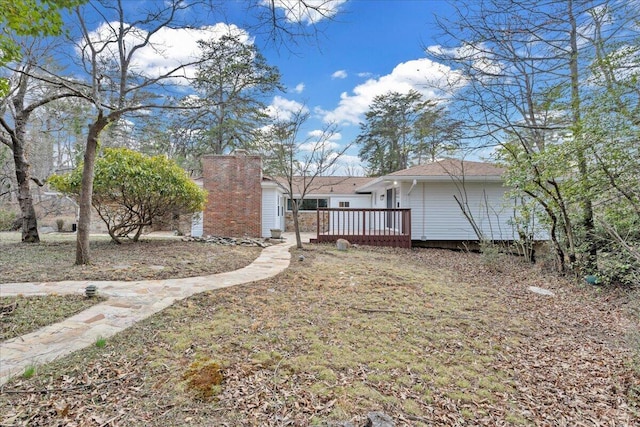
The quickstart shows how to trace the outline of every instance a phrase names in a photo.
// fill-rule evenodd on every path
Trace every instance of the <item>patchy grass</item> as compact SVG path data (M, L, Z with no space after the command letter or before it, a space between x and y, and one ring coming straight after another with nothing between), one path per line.
M260 254L261 248L240 246L225 246L206 243L182 241L176 238L146 238L136 243L126 242L120 245L114 243L104 236L92 236L91 247L92 266L75 266L75 234L42 235L42 242L38 244L24 244L6 237L0 237L0 250L2 254L2 261L0 265L0 276L3 283L19 282L77 280L132 280L178 278L200 276L234 270L250 264ZM12 235L17 233L0 233L0 235Z
M87 298L80 295L51 295L53 296L7 297L0 297L0 307L16 307L9 313L0 313L0 341L11 339L37 330L45 326L61 321L78 313L104 300L104 297Z
M34 425L57 425L61 423L149 426L178 425L293 426L322 425L334 421L361 422L368 411L379 410L391 415L399 426L440 425L592 425L604 420L615 426L639 424L637 395L640 377L633 368L634 352L624 340L628 331L638 329L638 319L593 290L543 276L531 268L505 258L502 273L489 270L478 255L431 250L353 249L343 253L323 245L306 250L304 262L293 261L290 269L269 280L197 295L174 305L110 339L109 352L91 347L38 369L33 379L16 379L0 393L0 412L17 425L28 420ZM528 286L544 287L556 293L552 298L528 292ZM64 417L59 411L64 401Z

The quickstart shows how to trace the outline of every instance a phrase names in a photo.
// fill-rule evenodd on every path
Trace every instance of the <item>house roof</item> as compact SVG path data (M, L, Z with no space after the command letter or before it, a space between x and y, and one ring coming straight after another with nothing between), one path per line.
M369 182L373 179L369 177L324 176L316 176L307 191L307 196L311 195L352 194L356 194L356 190ZM300 195L303 185L302 177L294 177L294 193ZM286 188L288 186L287 179L283 177L277 177L275 178L266 178L276 182Z
M382 188L387 187L389 182L400 181L421 181L442 182L463 177L468 181L501 181L505 169L497 166L492 163L469 161L447 158L430 163L415 166L373 179L357 189L358 192L370 192Z
M316 177L307 192L307 196L321 195L325 196L336 195L346 195L367 193L388 185L389 182L414 180L421 181L449 181L453 178L458 178L464 176L467 181L500 181L505 169L491 163L471 161L465 161L457 159L446 158L435 162L415 166L375 178L367 177L321 176ZM286 177L269 178L264 176L264 182L271 182L275 185L279 184L284 187L288 186ZM294 177L294 193L300 195L302 187L302 177Z
M504 173L505 169L497 166L491 163L471 161L467 161L456 159L447 158L434 162L415 166L389 174L388 176L402 177L405 176L444 176L448 177L455 176L476 177L486 177L490 176L495 177L499 177Z

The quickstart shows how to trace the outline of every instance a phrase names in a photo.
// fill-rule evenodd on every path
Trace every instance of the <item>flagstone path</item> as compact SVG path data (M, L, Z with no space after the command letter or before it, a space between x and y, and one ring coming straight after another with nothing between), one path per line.
M8 340L0 343L0 385L5 384L11 377L23 373L26 367L41 365L95 343L98 338L107 338L160 311L177 301L200 292L218 289L273 277L288 267L290 260L289 248L295 245L295 236L288 236L287 240L283 243L265 248L254 262L239 270L200 277L160 280L149 280L129 282L119 281L75 281L31 283L18 283L0 284L0 296L64 294L84 293L85 288L91 284L95 284L100 295L107 296L107 300L61 322L47 326L35 332Z

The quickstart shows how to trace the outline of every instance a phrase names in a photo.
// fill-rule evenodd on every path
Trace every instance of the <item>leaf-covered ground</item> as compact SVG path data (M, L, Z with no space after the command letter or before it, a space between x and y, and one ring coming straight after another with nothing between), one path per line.
M106 348L93 347L37 369L32 379L18 379L5 386L0 394L1 425L165 426L174 425L259 426L308 426L350 421L359 427L368 411L384 411L400 426L455 425L639 426L640 395L637 295L616 290L599 290L543 275L536 270L506 257L487 266L480 255L448 251L354 248L342 253L323 245L304 251L304 262L295 254L290 268L273 279L193 296L107 341ZM531 293L527 287L536 286L555 292L552 297Z
M261 253L261 248L241 246L227 246L168 238L145 238L137 243L127 242L119 245L112 242L106 237L93 237L91 243L91 256L92 264L87 266L75 266L75 235L69 234L60 236L42 236L43 242L38 244L24 244L0 239L0 279L1 283L19 282L77 280L131 280L177 278L200 276L234 270L250 264Z

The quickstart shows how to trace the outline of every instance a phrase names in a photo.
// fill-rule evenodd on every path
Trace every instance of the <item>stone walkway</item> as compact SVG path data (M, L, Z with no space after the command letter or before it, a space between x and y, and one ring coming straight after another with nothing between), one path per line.
M44 283L20 283L0 284L0 296L63 294L83 293L87 285L95 284L100 295L107 296L107 300L59 323L47 326L35 332L0 343L0 385L6 383L11 377L22 373L27 366L44 364L57 358L94 344L99 337L107 338L160 311L177 301L200 292L228 287L272 277L288 267L290 260L289 248L295 245L295 236L289 235L283 243L265 248L257 259L249 265L239 270L201 277L161 280L149 280L133 282L111 281L73 281ZM302 239L308 241L308 236Z

